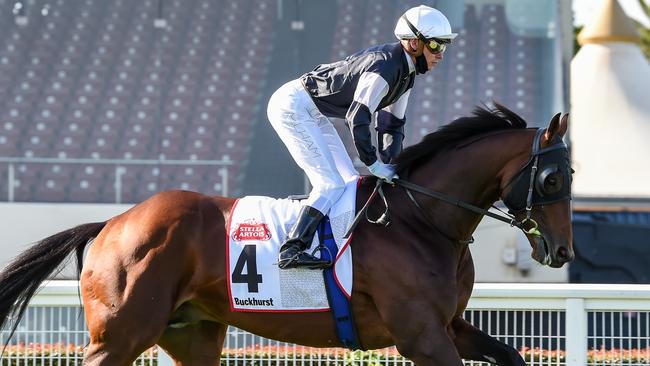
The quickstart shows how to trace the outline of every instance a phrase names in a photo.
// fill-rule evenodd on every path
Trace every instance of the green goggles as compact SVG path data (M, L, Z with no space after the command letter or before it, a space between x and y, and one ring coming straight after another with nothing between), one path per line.
M446 48L446 44L438 40L434 39L430 39L425 42L425 44L433 54L437 54L445 52Z

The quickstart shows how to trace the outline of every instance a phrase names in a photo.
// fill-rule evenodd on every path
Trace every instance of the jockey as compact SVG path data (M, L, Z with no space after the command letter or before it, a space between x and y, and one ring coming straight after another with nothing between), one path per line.
M373 175L388 182L397 176L390 160L401 151L404 134L405 112L415 75L427 73L441 61L446 47L458 34L452 33L448 19L439 10L421 5L406 11L397 22L394 32L399 42L375 46L351 55L341 61L321 65L297 79L284 84L270 98L267 111L270 122L296 162L306 173L313 188L280 250L278 266L283 269L300 267L323 268L330 266L329 262L304 252L310 246L319 223L342 194L347 183L358 179L358 174L329 118L344 118L349 126L359 158ZM376 111L377 150L371 143L370 122Z

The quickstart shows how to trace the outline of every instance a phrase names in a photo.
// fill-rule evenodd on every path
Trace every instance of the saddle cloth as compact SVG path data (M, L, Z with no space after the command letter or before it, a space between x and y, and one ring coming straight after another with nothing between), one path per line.
M328 311L329 307L322 270L296 269L280 270L277 265L279 249L297 218L302 202L289 199L277 199L259 196L247 196L238 200L235 204L229 220L226 253L228 268L228 286L231 310L236 311L271 312L307 312ZM332 230L339 252L334 265L334 273L337 284L349 299L352 291L352 254L349 246L350 238L346 241L342 238L354 219L357 181L348 183L342 196L330 211L329 216ZM308 252L320 245L317 233Z

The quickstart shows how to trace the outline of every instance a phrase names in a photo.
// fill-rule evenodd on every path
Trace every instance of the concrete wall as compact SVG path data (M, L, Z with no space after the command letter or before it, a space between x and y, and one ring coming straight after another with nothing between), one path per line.
M0 244L0 268L4 267L10 260L36 242L51 235L78 225L91 222L104 221L129 209L133 205L101 204L72 204L16 203L0 203L0 236L2 240ZM74 272L76 265L72 260L72 266L68 265L58 278L74 278Z
M132 205L96 204L53 204L31 203L0 203L0 234L2 238L0 245L0 268L5 266L11 259L34 243L48 236L83 223L104 221L129 209ZM478 282L567 282L568 274L566 268L553 269L539 265L530 258L530 247L524 236L517 229L485 217L474 236L477 241L470 246L474 258ZM74 261L57 278L74 278Z
M477 282L568 282L568 266L556 269L541 265L531 258L532 249L524 234L518 229L489 218L484 218L474 234L475 242L469 246L475 263Z

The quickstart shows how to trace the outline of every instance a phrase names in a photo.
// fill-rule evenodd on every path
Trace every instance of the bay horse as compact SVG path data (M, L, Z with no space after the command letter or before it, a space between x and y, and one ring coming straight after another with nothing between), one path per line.
M187 191L168 191L157 194L106 222L84 224L41 240L18 257L0 273L0 327L13 314L19 319L39 285L74 251L80 264L87 245L86 261L80 269L80 288L90 336L83 365L130 365L142 352L157 343L180 365L218 365L228 324L270 339L317 347L341 347L330 313L264 313L230 311L225 258L226 227L235 199L209 196ZM461 366L463 359L492 362L501 365L526 365L518 351L480 331L462 318L473 288L474 268L467 242L484 215L396 185L385 187L385 197L392 214L392 225L384 227L361 221L352 236L354 272L352 309L361 344L367 350L396 345L398 352L418 365ZM567 129L568 117L554 116L545 130L527 129L525 120L498 103L493 109L477 107L472 116L463 117L426 136L421 142L405 149L397 159L397 167L402 179L486 210L501 197L527 207L510 207L519 223L527 220L535 226L528 234L535 260L556 268L573 259L570 193L548 200L559 191L570 192L568 153L562 139ZM364 177L358 187L357 208L364 205L376 184L374 177ZM540 148L564 152L562 158L544 162ZM376 204L370 211L379 212Z

